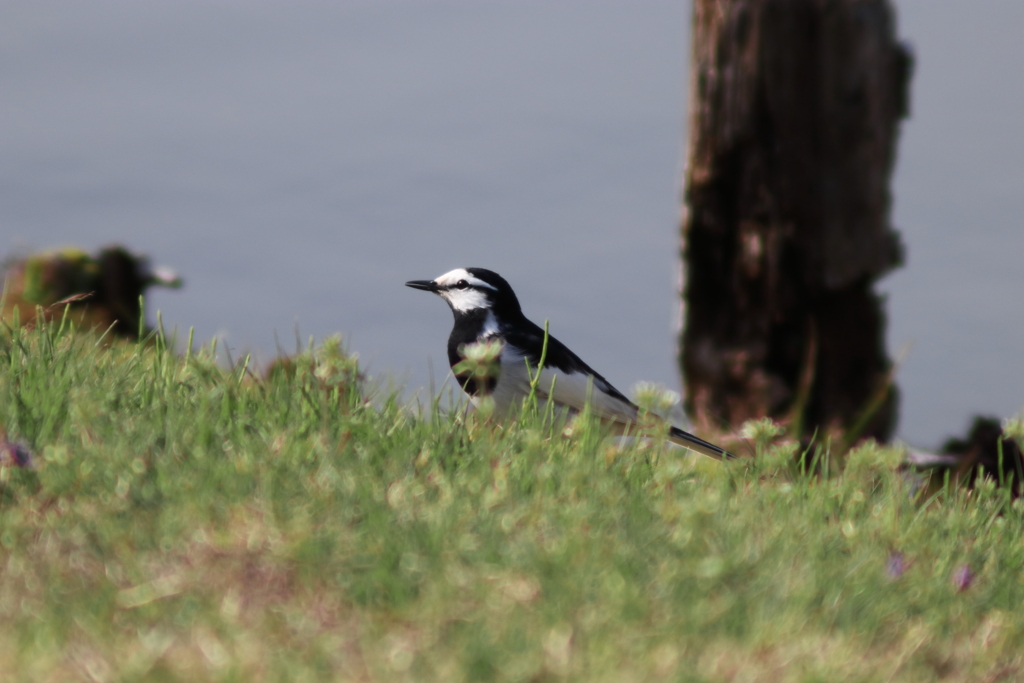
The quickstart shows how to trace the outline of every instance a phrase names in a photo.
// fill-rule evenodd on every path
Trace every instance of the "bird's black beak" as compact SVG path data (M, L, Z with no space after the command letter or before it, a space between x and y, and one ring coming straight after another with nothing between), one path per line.
M413 280L405 283L405 286L426 291L434 292L436 293L439 289L438 285L435 282L427 280Z

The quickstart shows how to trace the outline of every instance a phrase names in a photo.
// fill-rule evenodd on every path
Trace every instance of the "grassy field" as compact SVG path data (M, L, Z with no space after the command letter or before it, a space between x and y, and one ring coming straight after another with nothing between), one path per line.
M723 465L653 441L617 450L585 419L567 429L535 417L501 427L465 415L417 414L391 397L367 397L355 363L333 340L278 367L266 381L215 365L208 349L178 357L157 344L103 346L94 335L58 333L57 328L0 334L0 427L34 453L34 468L0 465L0 680L9 681L909 681L1024 680L1024 507L993 486L916 497L893 449L862 445L826 478L800 474L792 447L760 448L757 457Z

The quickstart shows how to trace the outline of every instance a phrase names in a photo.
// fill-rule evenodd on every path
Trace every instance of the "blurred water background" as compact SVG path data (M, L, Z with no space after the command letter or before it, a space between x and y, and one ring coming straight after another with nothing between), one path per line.
M192 325L201 341L220 335L236 357L252 351L265 363L275 355L275 335L286 350L294 350L296 327L302 338L340 332L376 379L425 394L430 358L438 385L444 379L450 314L441 301L401 286L405 280L431 278L457 266L489 266L511 281L531 319L552 319L552 331L624 391L643 379L679 389L675 360L678 221L691 5L681 0L351 0L341 2L186 0L170 3L52 0L5 0L0 12L0 253L23 252L70 243L87 249L119 241L179 270L187 281L184 291L155 291L148 301L182 337ZM918 63L912 84L912 118L903 126L895 184L894 222L907 244L908 264L881 283L888 297L890 351L913 344L897 378L902 394L899 435L923 446L964 430L971 413L1013 414L1024 406L1024 44L1024 4L1018 0L898 0L899 34L913 45Z

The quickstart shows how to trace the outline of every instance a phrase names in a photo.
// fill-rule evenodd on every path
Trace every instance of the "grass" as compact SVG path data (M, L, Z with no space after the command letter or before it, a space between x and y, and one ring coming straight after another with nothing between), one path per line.
M1020 680L1024 675L1024 506L993 486L942 491L927 502L916 498L893 449L863 445L826 479L800 473L791 446L759 447L756 458L723 465L653 441L618 450L585 418L568 429L537 416L501 426L457 413L419 416L391 396L368 402L355 363L334 340L276 367L266 380L216 366L210 348L176 357L162 343L103 345L92 335L52 327L0 333L0 426L35 453L35 469L0 465L0 670L5 681L915 681Z

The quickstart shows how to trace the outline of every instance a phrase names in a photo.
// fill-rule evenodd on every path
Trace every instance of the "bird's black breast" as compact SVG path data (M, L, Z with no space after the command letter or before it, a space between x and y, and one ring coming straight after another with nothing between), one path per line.
M453 370L463 359L459 351L461 346L482 341L481 337L487 320L488 311L480 309L466 313L461 313L456 316L455 324L449 337L447 351L450 366ZM471 396L492 393L497 384L498 379L497 375L486 378L486 384L480 383L471 373L456 373L455 377L461 387Z

